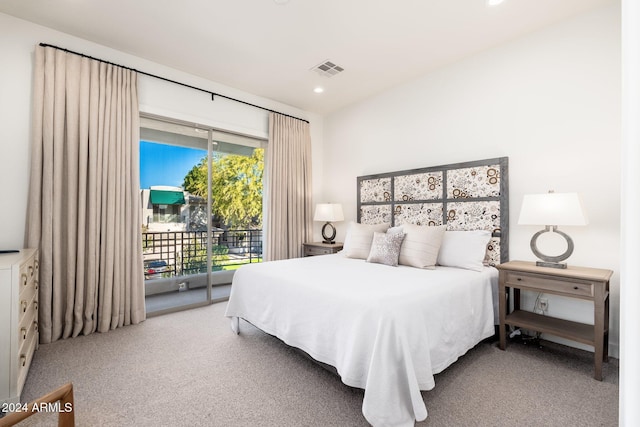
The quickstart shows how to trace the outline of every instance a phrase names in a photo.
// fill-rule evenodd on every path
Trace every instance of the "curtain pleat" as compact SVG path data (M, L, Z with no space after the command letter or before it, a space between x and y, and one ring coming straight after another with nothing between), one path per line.
M312 234L311 171L311 142L309 124L300 120L275 113L269 113L269 138L266 163L266 197L265 260L269 261L303 256L302 244L310 239Z
M35 54L33 141L26 242L29 247L40 247L40 341L44 343L97 331L101 332L145 320L143 266L140 228L139 167L138 157L139 121L137 90L137 76L135 72L54 49L38 46Z

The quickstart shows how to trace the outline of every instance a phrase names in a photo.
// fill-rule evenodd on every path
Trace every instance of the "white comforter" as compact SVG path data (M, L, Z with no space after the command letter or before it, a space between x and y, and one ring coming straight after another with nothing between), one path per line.
M397 267L368 263L336 254L247 265L236 271L226 313L228 317L245 319L262 330L279 338L289 345L300 348L317 360L335 367L346 385L365 389L362 412L369 423L375 426L408 426L427 418L427 412L420 390L431 390L435 385L433 375L443 370L483 339L494 334L494 313L492 299L492 284L497 287L497 270L490 267L481 272L445 267L427 270L401 266Z

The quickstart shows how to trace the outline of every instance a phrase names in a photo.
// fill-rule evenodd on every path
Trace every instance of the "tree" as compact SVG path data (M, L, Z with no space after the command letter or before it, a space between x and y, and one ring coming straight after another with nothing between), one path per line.
M199 196L206 199L207 195L207 158L205 157L186 174L183 184L183 189L187 191L192 195Z
M212 214L221 218L224 223L230 228L258 228L262 226L262 207L263 187L264 149L255 149L251 156L233 155L217 155L212 160L212 182L211 186L212 202ZM191 194L207 198L207 159L205 158L188 172L184 179L183 188Z

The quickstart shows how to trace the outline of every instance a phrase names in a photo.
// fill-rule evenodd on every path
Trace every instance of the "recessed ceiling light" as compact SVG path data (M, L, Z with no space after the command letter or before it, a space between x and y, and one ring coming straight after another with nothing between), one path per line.
M320 87L315 87L313 91L316 93L322 93L324 92L324 88Z
M504 2L504 0L487 0L487 6L492 7L496 6Z

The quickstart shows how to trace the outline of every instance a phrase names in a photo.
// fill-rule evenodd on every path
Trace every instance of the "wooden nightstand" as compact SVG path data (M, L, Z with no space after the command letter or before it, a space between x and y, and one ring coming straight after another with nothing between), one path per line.
M602 362L608 360L609 308L609 281L612 274L612 270L568 266L566 270L536 266L534 262L512 261L496 266L499 270L499 285L500 349L506 350L506 325L510 325L557 336L589 345L594 346L594 378L602 381ZM594 324L590 325L556 318L526 311L520 309L520 290L552 294L592 301L594 305ZM507 287L513 289L514 311L508 314Z
M303 244L304 252L304 257L311 256L320 255L333 254L343 249L343 242L337 242L334 244L328 244L321 242L310 242Z

